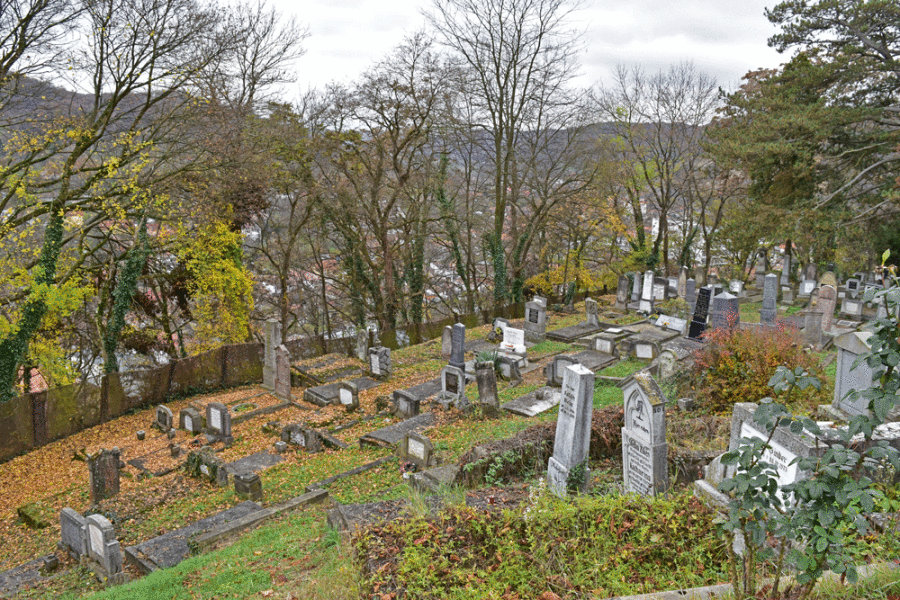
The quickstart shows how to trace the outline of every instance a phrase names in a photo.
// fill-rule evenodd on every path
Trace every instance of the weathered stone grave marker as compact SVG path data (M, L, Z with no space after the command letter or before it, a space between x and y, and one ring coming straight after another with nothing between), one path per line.
M610 328L603 332L594 336L594 350L614 356L618 356L617 343L623 339L631 335L631 333L621 328Z
M91 502L95 504L102 500L116 496L120 490L120 482L121 454L119 448L115 447L109 450L103 449L98 453L88 456L87 462L89 473L90 494Z
M273 318L266 321L265 338L265 350L263 376L263 388L270 390L274 390L275 386L276 370L276 350L282 343L281 323Z
M274 392L275 396L283 400L291 400L290 356L289 351L284 344L278 346L275 353L276 361L276 372L274 384Z
M495 366L493 362L476 362L475 367L476 381L478 386L479 402L485 410L486 416L495 416L499 408L499 399L497 389Z
M667 279L663 277L653 277L653 291L652 296L654 303L658 302L662 302L668 299L668 285L669 283Z
M203 418L198 411L193 408L185 408L180 411L179 416L179 422L180 428L193 434L201 433L205 425Z
M692 320L689 326L688 337L692 339L698 339L702 336L706 329L707 319L710 301L712 292L710 288L704 287L699 290L694 311Z
M780 286L790 286L790 277L792 264L790 255L785 255L783 259L783 263L781 275L780 280Z
M263 496L262 481L260 475L256 473L242 473L234 475L234 490L236 495L240 498L260 502L263 500Z
M820 286L816 310L822 313L822 322L821 327L823 331L828 332L832 330L837 297L837 289L831 285L824 284Z
M420 399L410 394L405 390L394 390L393 395L393 414L399 418L406 419L419 415L420 411Z
M823 313L816 311L807 310L804 314L804 327L803 334L805 343L815 348L820 348L822 344L822 327Z
M323 446L323 441L321 435L316 431L306 427L301 423L296 423L285 426L282 431L280 440L292 445L301 447L310 453L316 453L321 451Z
M633 492L643 495L654 495L665 492L668 487L668 474L665 409L665 396L654 379L647 372L638 372L623 385L625 420L625 425L622 429L623 467L624 488L626 492Z
M451 365L447 365L441 369L441 390L438 399L445 407L454 404L461 407L467 406L468 402L465 393L466 377L463 369Z
M617 285L616 304L616 308L621 309L626 309L628 304L630 288L630 281L627 275L623 274L618 277Z
M873 377L873 371L863 359L854 369L854 363L860 355L871 353L870 339L873 334L869 332L850 332L834 338L834 344L838 349L837 356L836 373L832 406L837 412L837 416L845 419L858 415L871 415L867 405L870 400L852 392L860 392L870 388L876 383Z
M566 367L579 363L580 362L568 355L558 355L553 357L552 361L545 365L543 371L546 381L546 386L558 387L562 387Z
M357 358L362 362L366 362L368 357L369 343L369 333L367 329L359 329L356 333L356 342L355 353Z
M737 297L727 292L723 292L713 298L713 303L710 318L710 329L725 328L730 329L738 327L740 323L739 305Z
M778 277L773 273L769 273L765 278L763 289L763 299L760 314L761 323L766 326L774 326L776 321L777 310L776 306L778 289Z
M69 551L70 554L77 559L82 556L87 554L86 538L87 532L87 521L80 513L69 507L64 507L60 513L61 537L61 546Z
M389 348L381 346L377 346L369 350L369 363L371 375L377 378L385 379L389 378L392 370L391 356L391 352Z
M547 320L546 307L537 302L534 301L525 303L525 319L524 328L526 340L537 344L546 338L546 322Z
M119 543L116 539L114 529L110 521L100 514L93 514L86 517L87 533L87 544L88 556L99 564L99 572L95 574L103 582L109 581L120 584L124 580L122 555Z
M451 326L448 325L444 327L442 332L441 347L442 358L449 359L451 354L452 348L452 332L453 330Z
M860 299L856 299L848 297L842 299L840 314L854 320L861 320L864 302Z
M632 279L631 302L637 302L641 299L642 295L642 274L639 272L633 272L631 275Z
M504 330L504 334L503 341L500 345L500 349L503 351L519 355L525 355L527 351L525 344L525 337L524 330L507 326Z
M639 311L646 314L650 314L653 310L654 288L653 290L654 275L652 271L646 271L643 276L643 281L641 291L641 296L639 306Z
M359 395L358 386L352 382L341 382L339 390L339 400L341 405L349 412L355 411L359 406Z
M850 298L855 299L858 297L860 289L860 280L855 278L849 278L845 283L847 294Z
M451 333L451 352L449 361L449 365L458 369L465 369L465 338L466 326L461 323L457 323L453 325Z
M228 407L221 403L213 402L206 405L206 415L207 431L211 436L222 438L227 441L231 439L232 435L231 415Z
M573 470L578 471L578 486L581 491L585 491L590 480L590 471L587 464L591 427L595 374L582 365L573 365L565 368L564 378L560 401L553 453L548 462L548 481L550 489L558 496L563 497L567 494L568 486Z
M401 459L411 462L421 469L425 469L432 465L432 456L434 448L432 442L426 437L413 431L408 433L402 438L398 447L398 454Z

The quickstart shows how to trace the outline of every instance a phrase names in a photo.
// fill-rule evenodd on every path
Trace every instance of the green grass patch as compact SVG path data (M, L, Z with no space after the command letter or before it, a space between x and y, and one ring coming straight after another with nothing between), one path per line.
M546 340L537 344L529 349L529 358L532 360L540 358L544 356L566 352L574 348L574 345L563 342L550 340Z
M612 385L596 385L593 397L593 407L596 409L615 404L622 404L624 399L622 390L616 386Z
M741 322L752 323L759 323L761 318L760 317L761 302L745 302L739 304L739 313Z
M645 367L648 364L643 361L635 359L626 359L608 367L607 367L600 371L600 375L611 377L627 377Z
M365 574L364 595L402 590L404 598L427 599L478 599L511 596L534 598L536 590L549 590L566 597L605 597L720 583L725 579L726 547L716 535L713 520L716 515L688 492L653 498L634 496L585 496L566 501L543 493L519 510L483 513L464 508L449 509L436 517L396 521L373 530L355 540L358 564L378 564L378 569Z

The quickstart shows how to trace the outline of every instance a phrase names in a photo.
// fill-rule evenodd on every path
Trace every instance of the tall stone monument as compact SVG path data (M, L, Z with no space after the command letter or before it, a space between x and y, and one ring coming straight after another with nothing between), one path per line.
M281 323L273 318L266 321L265 340L265 355L263 377L263 388L270 390L274 390L275 386L276 368L276 350L282 343Z
M590 475L587 464L590 439L595 374L584 366L578 364L566 367L561 395L553 452L548 464L548 481L550 489L558 496L562 497L566 495L573 470L578 470L578 485L582 491L586 488Z
M463 370L465 366L465 360L464 356L465 350L465 338L466 328L464 324L460 323L455 323L452 328L452 335L451 352L449 361L449 365Z
M623 386L625 418L625 425L622 429L623 467L624 491L645 495L654 495L665 492L668 487L668 475L665 408L665 395L648 372L638 372Z
M761 324L768 326L774 326L776 321L777 308L778 276L773 273L766 275L763 290L763 299L760 314Z
M820 287L818 298L817 311L822 313L822 322L821 327L823 331L828 332L832 329L837 298L837 289L831 285L825 284Z
M699 290L696 302L692 320L689 326L688 335L689 339L697 339L701 337L706 329L709 307L712 291L709 287L704 287Z

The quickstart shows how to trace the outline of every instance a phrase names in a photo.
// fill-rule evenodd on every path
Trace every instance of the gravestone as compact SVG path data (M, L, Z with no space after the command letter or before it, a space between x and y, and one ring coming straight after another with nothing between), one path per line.
M863 308L863 300L846 297L842 299L840 312L841 314L854 320L861 320Z
M599 327L599 310L598 303L594 300L590 298L585 298L586 320L588 326L595 327Z
M510 382L510 386L514 387L520 384L522 380L522 376L521 369L524 364L524 359L514 355L500 354L499 361L500 375Z
M594 342L593 347L596 351L614 356L618 356L617 346L618 342L632 334L620 328L611 328L593 337Z
M262 483L260 475L256 473L239 473L234 476L234 490L239 499L261 502L263 499L263 494Z
M845 282L845 286L847 291L848 296L853 299L857 299L859 295L860 287L860 280L855 278L850 278Z
M595 377L593 372L580 364L566 367L563 381L555 436L553 454L548 461L548 483L550 488L557 496L566 497L571 471L577 468L581 473L579 485L580 491L585 491L590 478L590 474L587 463L592 419L594 384Z
M654 277L653 282L653 290L652 297L655 304L658 301L664 301L668 299L668 279L661 277Z
M785 255L783 259L783 264L782 271L780 279L780 286L790 286L791 260L791 255Z
M819 285L822 286L828 285L836 289L838 286L836 275L833 271L829 270L824 273L819 280Z
M781 289L782 305L789 305L793 303L794 299L794 289L790 286L782 286Z
M519 355L525 355L527 351L525 344L525 334L524 330L507 326L504 330L503 342L500 345L500 350Z
M744 285L743 281L737 280L733 280L729 282L729 293L739 296L743 293L744 289Z
M547 299L541 296L537 295L533 296L533 301L540 305L542 308L546 310L548 303L547 304Z
M711 295L711 288L705 287L699 290L692 319L689 328L688 337L691 339L698 339L702 336L706 329L707 319Z
M621 309L626 309L628 305L630 281L627 275L622 275L618 276L616 302L616 308Z
M687 299L687 280L688 282L687 268L683 266L680 270L678 279L677 288L677 296L683 299Z
M738 298L728 292L723 292L713 298L712 310L710 316L710 329L725 328L729 329L738 327L740 322Z
M316 453L322 451L323 445L322 436L316 431L305 426L301 423L295 423L284 427L281 433L281 440L292 445L304 448L308 453Z
M164 432L168 432L173 427L174 421L174 416L171 410L167 407L163 405L160 405L156 407L153 426L158 428Z
M545 365L543 372L546 379L546 385L553 387L561 387L563 383L563 379L565 372L565 368L575 364L579 364L579 361L568 355L558 355L553 357L552 361Z
M767 326L775 326L777 311L778 276L773 273L766 275L763 290L763 297L762 306L760 310L760 316L761 324Z
M392 395L393 397L393 414L402 419L407 419L419 415L420 411L420 399L410 394L405 390L395 390Z
M675 277L667 277L667 298L674 298L678 297L678 279Z
M755 285L757 290L762 290L764 285L764 280L766 272L767 257L765 248L759 248L755 272Z
M831 285L823 284L820 288L816 310L822 313L822 322L821 327L823 331L828 332L832 330L837 297L837 293L836 288Z
M803 334L805 344L809 345L815 348L821 347L822 341L822 313L815 311L805 311L804 316L804 327Z
M449 359L451 354L452 348L452 327L448 325L444 327L442 334L441 349L442 354L442 358Z
M658 327L664 328L684 334L687 326L687 321L681 318L667 315L660 315L654 324Z
M482 406L487 407L492 417L499 408L499 399L497 390L496 375L494 364L493 362L476 362L475 367L476 380L478 387L479 401Z
M432 465L432 456L434 449L432 442L426 437L414 431L408 433L402 438L398 447L398 454L401 459L411 462L421 469L425 469Z
M641 296L639 306L639 311L646 314L650 314L653 310L653 285L654 275L652 271L646 271L643 276L643 281L641 289Z
M695 274L694 276L696 283L697 290L707 286L707 275L705 269L699 268L695 270Z
M644 339L639 335L631 339L633 352L635 357L644 360L652 360L658 357L660 352L660 345L658 341L651 339Z
M109 450L103 449L98 453L87 457L87 462L89 473L90 497L93 505L102 500L116 496L120 490L120 476L121 460L119 448L115 447Z
M352 382L341 382L339 390L339 403L349 412L355 411L359 406L359 397L358 386Z
M632 281L631 302L637 302L641 299L642 295L642 275L638 272L634 272L632 275Z
M685 289L685 295L684 297L690 308L692 313L696 301L697 293L696 281L692 278L688 278L686 282Z
M361 329L356 332L356 356L361 362L366 362L368 357L369 343L368 345L369 337L369 332L365 329Z
M289 351L284 344L278 346L275 353L276 363L276 371L274 385L274 395L280 399L289 401L291 397L290 357Z
M207 432L215 436L219 436L225 438L230 438L232 434L231 419L231 415L228 407L221 403L213 402L206 405L206 416Z
M391 355L390 349L382 346L377 346L369 350L369 360L370 372L373 377L384 379L389 378L392 370Z
M97 514L93 514L86 517L87 537L87 552L89 557L99 564L101 573L96 573L101 581L109 580L122 581L123 564L122 555L119 543L115 537L115 533L112 523L104 516Z
M61 537L61 546L69 551L70 554L76 559L87 554L87 521L80 513L69 507L64 507L60 513Z
M623 467L624 491L646 495L654 495L665 492L668 487L668 474L665 409L665 396L654 379L647 372L638 372L623 385L625 425L622 429Z
M193 434L201 433L205 425L203 418L198 411L192 408L185 408L179 412L179 422L180 428Z
M871 353L870 339L873 334L869 332L850 332L834 338L834 345L838 348L836 365L837 369L835 380L832 407L847 416L865 415L870 416L868 405L869 399L853 393L866 390L878 383L873 377L873 371L863 359L854 369L854 363L860 355Z
M409 346L411 341L408 332L402 329L397 329L395 332L395 337L397 344L398 348L404 348Z
M451 335L451 352L449 361L449 365L463 370L465 366L465 336L466 328L464 324L460 323L453 324Z
M537 302L534 301L525 303L525 319L524 328L526 340L536 343L543 341L546 337L546 323L547 317L546 312L546 308Z
M464 370L455 366L447 365L441 369L441 390L438 399L445 407L454 404L461 407L467 406L468 402L465 393L466 378Z
M803 279L809 281L817 282L817 265L814 263L810 263L806 265L803 271Z
M800 284L798 295L800 297L809 297L812 293L816 286L816 281L812 280L804 279Z
M265 338L265 349L263 377L263 387L269 390L274 390L276 373L276 350L282 343L281 323L273 318L266 321Z

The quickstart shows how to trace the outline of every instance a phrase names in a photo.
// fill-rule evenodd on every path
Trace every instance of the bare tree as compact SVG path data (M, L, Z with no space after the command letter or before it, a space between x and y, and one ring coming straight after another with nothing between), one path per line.
M493 169L493 226L486 236L494 268L494 299L497 304L503 303L508 295L507 254L514 255L516 248L503 249L503 238L509 209L519 191L515 187L517 174L523 175L518 155L522 131L538 131L544 108L566 94L565 88L575 73L575 54L578 47L578 35L566 27L566 20L572 10L561 0L434 0L434 11L427 18L439 34L444 44L454 52L461 65L459 88L467 94L473 111L470 125L484 132L487 158Z
M630 70L623 66L618 67L614 87L600 89L595 96L599 119L614 123L614 132L619 141L619 159L625 168L624 187L629 198L638 232L638 245L643 248L645 220L643 200L649 201L659 220L658 231L650 254L661 259L667 270L669 265L670 212L685 192L687 166L697 164L696 157L702 153L701 142L705 127L713 116L718 100L716 83L712 78L698 71L689 63L683 63L648 77L638 66Z

